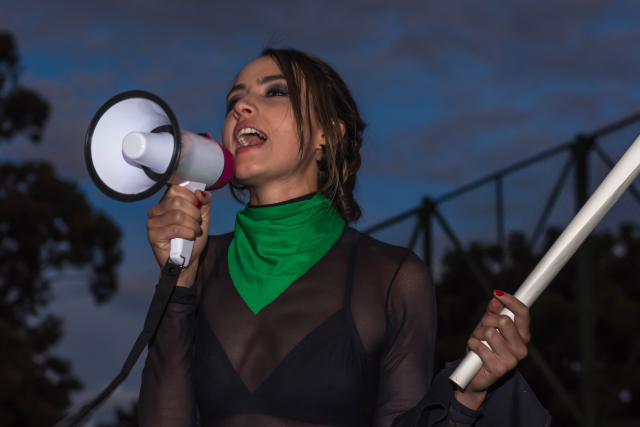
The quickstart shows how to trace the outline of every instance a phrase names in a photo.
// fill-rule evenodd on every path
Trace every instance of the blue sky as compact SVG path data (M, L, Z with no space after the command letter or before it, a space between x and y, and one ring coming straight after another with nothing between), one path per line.
M363 228L418 204L422 195L436 196L464 183L640 110L640 9L634 1L603 0L473 1L358 0L256 1L154 0L124 1L24 0L0 3L0 29L12 32L17 39L23 69L22 84L39 92L51 103L52 113L41 145L34 145L20 138L0 147L1 161L47 160L54 163L60 176L76 181L95 207L104 211L123 229L124 260L120 269L120 292L111 303L99 307L92 304L82 272L65 272L54 281L56 298L49 309L65 317L66 335L56 351L71 359L86 388L76 399L92 395L115 375L141 327L158 271L146 239L147 212L160 195L135 204L118 203L101 194L88 178L83 158L83 139L91 117L108 98L127 89L143 89L158 94L173 108L183 128L198 132L208 132L218 139L224 113L224 98L234 76L274 36L278 46L292 46L319 56L334 66L349 84L368 124L358 195L365 215L358 227ZM559 159L516 176L505 184L508 228L530 228L563 161ZM442 207L463 240L493 237L493 189L485 188L466 199ZM213 234L231 231L237 206L226 189L215 192ZM107 419L113 407L135 397L139 385L140 361L137 370L96 419ZM640 130L638 126L606 142L612 157L618 158ZM407 222L377 236L397 244L407 244L411 224ZM557 224L567 223L573 209L572 195L566 190L553 217ZM628 218L635 206L625 201L612 218ZM594 183L606 170L594 161ZM441 251L448 246L440 234L436 235Z

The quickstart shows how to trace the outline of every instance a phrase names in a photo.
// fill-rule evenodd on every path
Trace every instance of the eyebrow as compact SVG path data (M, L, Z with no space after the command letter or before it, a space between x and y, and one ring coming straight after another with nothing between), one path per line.
M286 79L285 78L285 76L280 74L281 75L274 75L266 76L261 79L257 79L256 82L259 85L264 85L273 81ZM228 99L228 96L234 91L246 89L246 85L244 84L237 84L232 87L227 96Z

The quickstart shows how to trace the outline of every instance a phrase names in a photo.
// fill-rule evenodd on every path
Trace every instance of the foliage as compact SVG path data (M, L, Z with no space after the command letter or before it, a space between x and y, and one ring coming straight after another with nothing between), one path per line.
M19 57L15 41L11 34L0 32L0 143L8 141L17 134L24 133L28 135L33 142L40 142L43 130L49 114L49 104L39 95L33 91L22 87L18 84L19 72Z
M627 420L634 417L634 404L632 399L640 397L640 367L633 363L628 371L623 370L634 347L639 345L637 333L640 328L640 289L638 281L640 274L640 228L630 225L622 225L616 233L604 232L593 234L586 243L595 289L595 309L597 342L596 369L598 393L598 412L610 419ZM563 269L531 309L532 322L531 326L532 340L579 408L581 401L578 309L576 263L574 258ZM436 341L436 366L442 366L445 361L455 360L464 355L467 339L484 312L489 297L484 293L478 281L470 272L459 252L449 252L443 259L443 273L436 287L438 310L438 337ZM538 251L531 251L523 234L512 234L505 250L493 245L472 244L466 253L495 287L513 294L559 235L559 230L548 230L546 244ZM566 426L577 425L560 399L554 392L530 358L526 358L518 367L534 390L538 398L554 417L554 424Z
M116 419L115 423L111 424L100 424L99 427L137 427L138 413L137 400L131 403L128 411L121 408L115 410Z
M50 165L29 163L18 165L3 162L0 166L0 290L0 419L5 427L29 427L52 425L63 416L70 403L70 392L80 389L81 385L72 373L70 363L48 352L62 336L62 321L54 316L42 313L50 298L49 273L71 267L91 271L90 288L97 302L107 301L117 289L115 269L122 255L118 246L121 232L106 216L93 210L75 184L59 178ZM50 108L36 93L18 86L18 56L13 38L8 34L0 32L0 142L25 132L34 143L39 141Z

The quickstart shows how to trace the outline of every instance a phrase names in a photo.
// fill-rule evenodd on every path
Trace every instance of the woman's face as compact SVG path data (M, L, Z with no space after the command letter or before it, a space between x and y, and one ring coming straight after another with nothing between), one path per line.
M322 154L320 146L322 139L316 130L312 134L311 142L315 147L299 169L295 170L299 163L299 138L284 76L272 58L268 56L258 58L246 66L239 74L227 98L227 115L223 128L222 137L225 147L233 153L236 161L236 179L251 190L261 186L302 181L315 180L315 189L317 189L317 166L315 162Z

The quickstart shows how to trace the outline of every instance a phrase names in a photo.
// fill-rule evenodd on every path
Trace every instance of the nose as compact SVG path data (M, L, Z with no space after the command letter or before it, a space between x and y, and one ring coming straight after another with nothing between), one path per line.
M257 110L255 106L251 101L249 96L244 96L237 101L234 107L234 115L236 119L238 119L243 116L249 116L255 114Z

